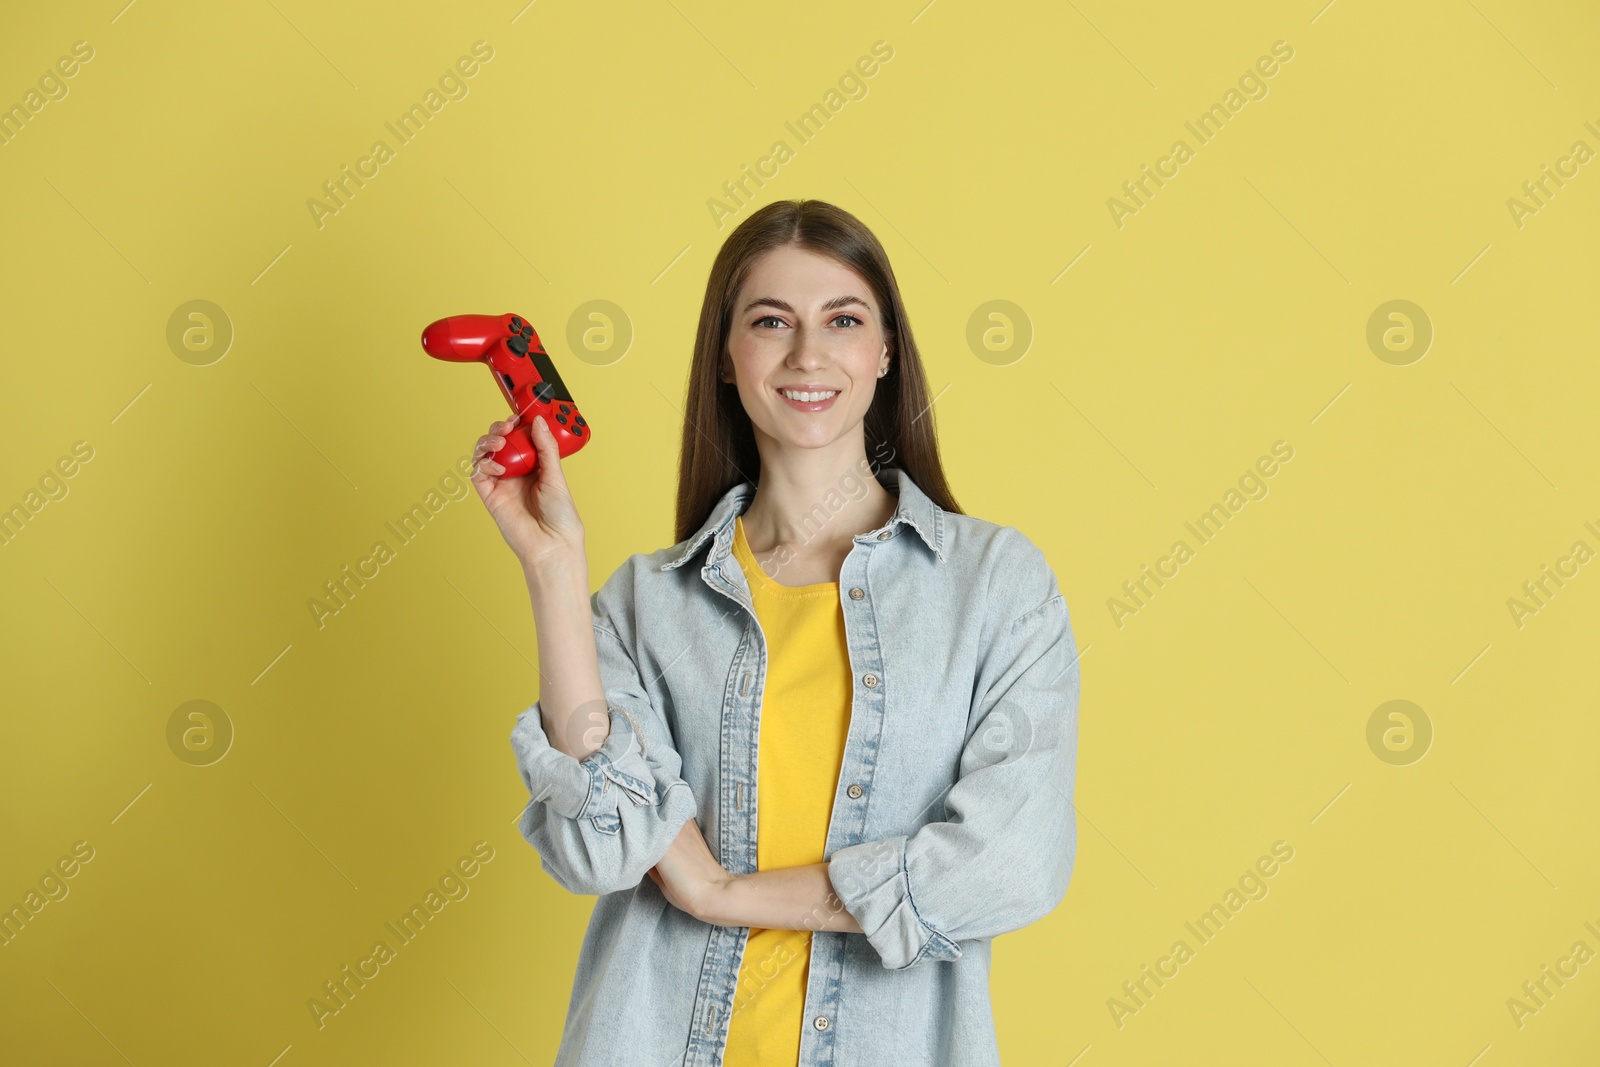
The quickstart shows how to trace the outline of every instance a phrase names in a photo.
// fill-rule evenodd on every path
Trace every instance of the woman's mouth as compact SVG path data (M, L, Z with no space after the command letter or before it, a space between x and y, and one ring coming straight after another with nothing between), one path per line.
M807 390L787 389L778 389L779 395L795 410L806 412L819 412L828 409L839 394L839 390L829 389L817 389Z

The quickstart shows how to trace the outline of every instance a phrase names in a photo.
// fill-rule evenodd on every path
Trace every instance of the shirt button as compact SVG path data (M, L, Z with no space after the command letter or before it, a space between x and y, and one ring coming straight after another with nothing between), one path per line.
M851 784L847 789L848 796L853 799L857 799L861 797L863 793L862 787L858 784Z
M829 1019L825 1016L819 1016L814 1019L813 1024L818 1031L826 1031L830 1025Z
M864 684L870 688L876 687L878 683L878 678L875 674L869 673L862 678Z
M880 541L884 541L890 538L891 534L890 530L884 530L877 535L877 539Z
M849 597L854 600L860 600L864 598L864 590L859 587L854 587L849 590Z

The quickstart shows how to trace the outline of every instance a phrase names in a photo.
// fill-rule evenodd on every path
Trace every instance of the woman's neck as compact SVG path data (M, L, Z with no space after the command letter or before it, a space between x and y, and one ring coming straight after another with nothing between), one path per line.
M848 545L851 538L885 524L898 506L896 496L882 486L872 474L863 449L852 461L817 453L770 462L764 455L759 483L753 501L742 517L746 540L754 553L763 554L784 550L797 556L832 555L839 544Z

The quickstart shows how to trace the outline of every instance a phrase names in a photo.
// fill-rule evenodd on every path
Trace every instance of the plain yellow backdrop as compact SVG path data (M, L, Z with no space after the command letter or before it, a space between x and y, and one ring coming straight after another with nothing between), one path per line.
M562 893L512 825L526 800L507 735L537 693L533 620L514 558L453 469L504 405L483 371L429 360L417 335L436 316L515 311L538 327L596 433L566 467L586 524L596 587L628 554L669 545L684 380L708 267L733 224L772 198L821 197L856 213L888 247L929 372L945 463L964 510L1024 530L1056 567L1082 653L1076 876L1056 913L996 942L993 1001L1006 1064L1546 1065L1600 1062L1600 869L1595 704L1600 482L1594 439L1600 165L1599 104L1592 5L1487 1L980 5L949 0L766 7L709 0L361 5L255 0L226 5L107 0L6 11L0 31L0 106L25 108L0 147L4 352L0 507L29 513L0 547L0 907L39 906L0 950L0 1061L23 1064L543 1064L553 1059L590 900ZM491 855L424 929L321 1026L308 1004L477 847ZM394 556L330 618L307 606L382 539ZM407 144L387 128L445 78L435 110ZM307 206L346 167L365 167L336 213ZM1414 309L1380 324L1397 348L1368 345L1368 320L1397 299ZM385 525L432 501L426 524L404 545ZM1204 144L1185 127L1221 101L1227 124ZM190 700L214 704L209 737L183 734ZM1208 943L1187 928L1217 903L1229 920ZM1205 543L1187 528L1216 504L1228 521ZM1257 883L1247 874L1280 841L1294 854ZM446 77L478 41L493 53L467 77ZM829 117L803 142L788 126L816 105ZM1249 475L1279 441L1293 452L1267 479ZM770 177L735 200L722 187L761 166ZM1146 165L1171 176L1128 200ZM1248 78L1279 41L1293 58ZM893 56L850 79L880 41Z

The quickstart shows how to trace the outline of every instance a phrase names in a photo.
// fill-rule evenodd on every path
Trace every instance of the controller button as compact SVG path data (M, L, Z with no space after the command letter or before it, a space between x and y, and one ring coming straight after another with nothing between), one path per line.
M514 316L510 322L510 328L513 333L517 333L522 331L524 327L524 323L518 318Z
M571 409L569 405L565 403L559 404L559 410L562 415L566 415L571 413Z
M528 342L520 336L514 336L507 340L507 346L517 357L525 357L529 349Z
M557 422L563 426L567 425L568 421L567 416L563 414L558 414L556 417Z
M571 427L571 433L575 436L582 436L583 432L583 427L574 425L576 426Z
M531 340L534 336L534 332L530 325L524 324L524 325L521 331L521 335Z
M580 427L585 426L586 422L583 416L577 415L575 419L575 424Z

